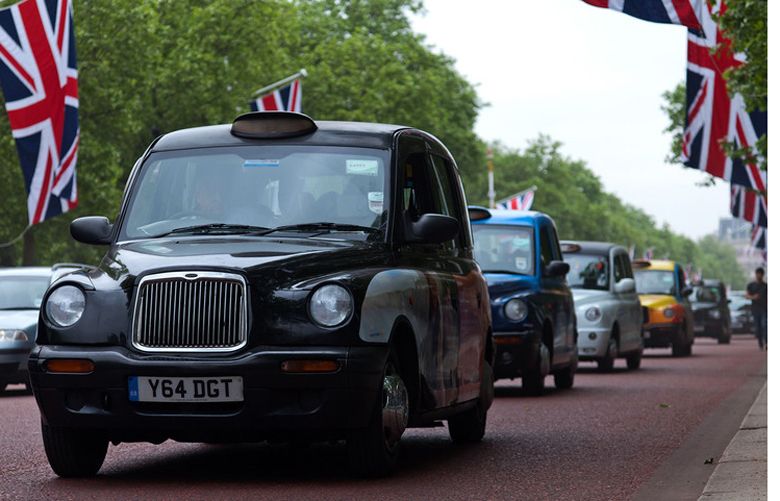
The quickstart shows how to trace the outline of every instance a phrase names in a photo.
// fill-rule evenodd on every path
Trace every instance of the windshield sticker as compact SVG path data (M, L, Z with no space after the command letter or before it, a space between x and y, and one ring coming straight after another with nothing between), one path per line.
M517 270L524 271L528 269L528 260L526 257L522 256L518 256L516 257L515 258L515 266Z
M243 168L253 168L274 167L279 167L281 161L274 159L259 159L257 160L245 160L243 164Z
M376 214L381 214L383 210L383 206L384 196L383 192L368 192L368 201L369 209Z
M379 168L379 160L361 159L346 159L346 173L349 174L356 175L377 176Z

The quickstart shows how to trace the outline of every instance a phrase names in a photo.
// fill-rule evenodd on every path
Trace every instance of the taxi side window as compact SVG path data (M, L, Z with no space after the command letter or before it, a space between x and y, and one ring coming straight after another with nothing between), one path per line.
M627 271L623 254L619 252L615 254L614 261L614 282L617 283L621 280L628 277L628 271Z
M419 217L426 213L437 212L432 196L433 193L427 173L428 169L427 154L423 153L412 153L406 157L403 163L403 208L408 214L412 221L417 221Z
M434 197L438 202L437 213L460 219L460 210L456 194L456 181L453 170L446 160L436 155L432 155L432 173L434 178L433 183L435 193ZM465 238L463 234L463 227L455 239L459 247L465 247Z
M545 267L550 264L550 262L554 260L553 253L550 236L550 232L547 226L540 226L540 239L541 255L542 267Z

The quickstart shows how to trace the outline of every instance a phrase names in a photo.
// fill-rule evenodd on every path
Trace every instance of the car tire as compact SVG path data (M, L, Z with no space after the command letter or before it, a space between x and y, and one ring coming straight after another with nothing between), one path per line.
M108 440L101 435L90 431L51 427L42 423L42 434L45 452L49 463L54 473L61 477L68 478L87 477L94 476L102 466L107 452Z
M718 338L718 344L730 344L731 338L731 333L727 327L723 326L722 325Z
M367 427L351 432L347 439L347 453L350 469L356 474L362 477L380 477L388 475L396 468L401 448L401 438L409 417L409 401L406 386L397 368L399 364L394 350L392 350L386 362L381 386Z
M539 351L537 355L537 365L532 372L524 374L521 381L523 394L527 396L541 396L544 391L544 385L546 377L549 372L550 358L549 350L544 344L540 344Z
M569 389L573 387L575 375L578 365L576 356L567 368L554 372L554 380L556 388L560 390Z
M638 370L641 365L642 356L643 354L641 350L636 350L638 351L633 352L626 357L626 364L628 370Z
M598 370L601 372L611 372L614 368L615 360L618 353L617 340L613 337L609 340L605 355L605 356L597 360Z
M483 439L485 432L487 417L487 411L492 403L493 393L493 373L492 368L486 360L483 364L480 396L476 406L464 412L452 417L448 421L448 429L451 439L456 443L474 443L479 442Z
M689 342L687 341L686 336L687 333L684 325L679 328L676 338L672 344L672 353L673 357L683 357L691 355L692 349L693 339Z

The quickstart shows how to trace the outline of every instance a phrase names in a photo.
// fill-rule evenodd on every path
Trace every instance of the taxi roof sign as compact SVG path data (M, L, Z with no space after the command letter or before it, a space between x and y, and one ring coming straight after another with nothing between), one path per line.
M293 137L309 134L317 131L317 125L309 116L299 113L279 111L269 112L252 112L240 115L234 121L231 127L231 134L238 137L260 139L271 139Z

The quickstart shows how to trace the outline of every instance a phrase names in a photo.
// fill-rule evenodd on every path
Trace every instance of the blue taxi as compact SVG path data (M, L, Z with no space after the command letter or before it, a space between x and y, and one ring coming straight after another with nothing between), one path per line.
M524 393L531 395L542 394L546 376L553 374L556 388L563 389L572 387L578 362L576 316L572 294L565 279L570 266L563 261L555 223L547 214L533 211L493 210L471 206L469 211L475 247L475 257L488 283L492 314L492 331L496 350L494 372L496 379L521 377Z

